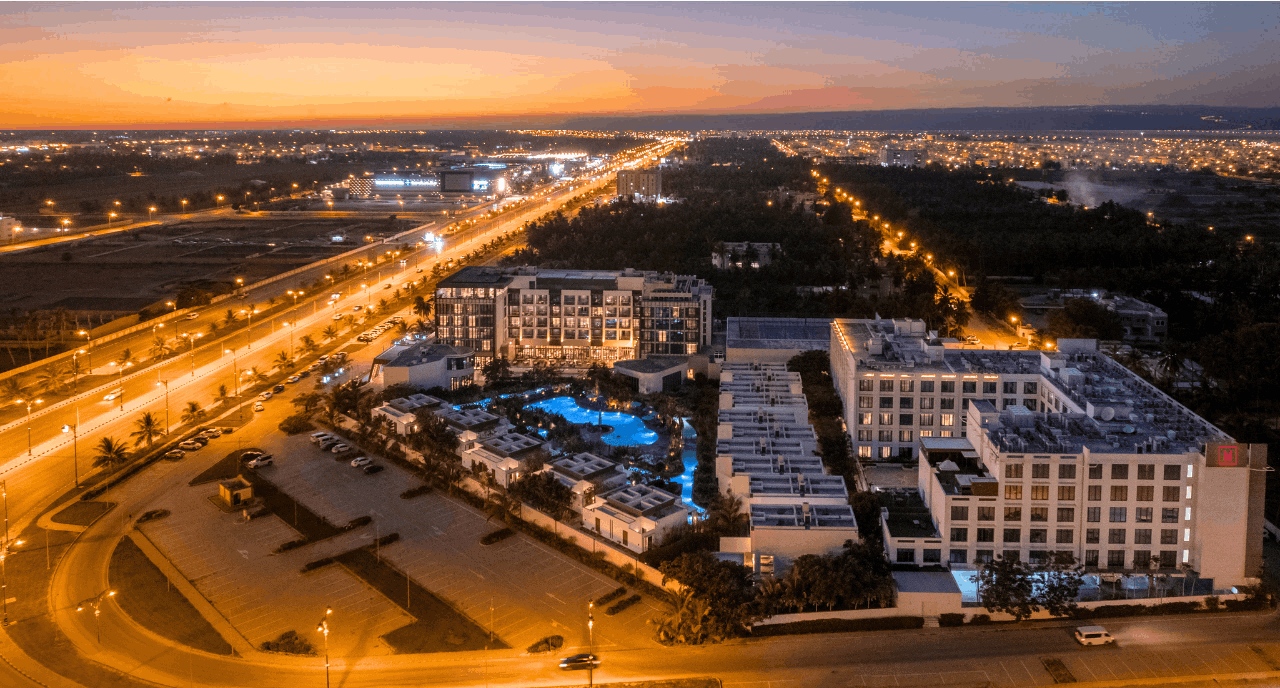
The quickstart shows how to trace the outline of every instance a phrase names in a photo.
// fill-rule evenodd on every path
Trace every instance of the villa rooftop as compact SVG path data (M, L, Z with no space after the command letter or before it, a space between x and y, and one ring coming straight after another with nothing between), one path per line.
M750 508L752 528L785 528L808 529L830 528L835 529L857 529L857 524L851 507L847 505L787 504L752 504Z

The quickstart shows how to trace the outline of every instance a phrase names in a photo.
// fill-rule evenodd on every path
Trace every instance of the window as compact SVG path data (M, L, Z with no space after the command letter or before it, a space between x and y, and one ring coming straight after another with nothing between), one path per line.
M871 458L871 447L869 446L863 445L858 447L858 458Z
M1176 567L1176 551L1160 551L1159 555L1160 559L1159 567L1170 569Z
M1061 501L1075 501L1075 486L1058 486L1058 499Z
M947 394L951 394L955 393L955 381L940 381L940 389L941 393Z
M914 432L910 430L899 430L899 441L904 443L908 443L913 441Z
M1123 568L1125 563L1125 554L1123 550L1109 550L1107 556L1107 563L1108 567L1114 567Z
M1165 545L1173 545L1177 544L1177 529L1161 529L1160 534L1160 544Z
M918 418L920 426L925 427L930 427L934 425L934 414L919 414Z
M1151 523L1153 520L1153 509L1150 507L1137 507L1135 510L1135 522L1142 523Z
M898 548L896 552L897 563L915 563L915 549Z
M1101 521L1101 507L1087 507L1087 522L1097 523Z
M1088 501L1102 501L1102 485L1090 485L1087 487Z
M923 554L922 559L924 564L937 563L941 563L941 549L926 549L921 553Z
M884 409L890 409L894 408L894 398L887 396L880 396L879 399L879 408Z
M1029 529L1029 542L1032 544L1042 544L1047 543L1047 529Z
M894 391L894 381L890 379L886 380L882 379L880 382L879 388L881 392L890 392L890 393Z
M1177 486L1164 486L1162 489L1162 501L1167 502L1175 502L1179 501L1179 491Z
M866 442L873 441L873 435L871 430L858 429L857 432L857 437L858 441L862 442Z
M1126 540L1126 529L1113 529L1109 529L1109 535L1108 540L1109 544L1125 544Z
M858 413L858 425L871 425L873 421L873 413Z
M1032 464L1032 479L1048 479L1050 476L1050 464Z
M994 528L976 528L976 542L994 542Z
M1162 508L1161 511L1162 516L1161 521L1163 523L1178 523L1178 510L1175 508Z
M1022 519L1022 507L1004 507L1004 521L1013 522L1020 522Z
M894 413L879 413L879 425L892 425L894 422Z
M933 397L923 397L919 400L919 404L918 408L922 410L929 410L933 409L935 405Z
M995 521L995 507L977 507L977 521ZM1173 522L1176 522L1176 509L1175 512L1175 517Z
M914 414L899 414L899 424L905 426L914 424Z
M1155 464L1139 464L1137 467L1137 476L1138 480L1155 480Z
M1103 468L1101 464L1093 464L1089 466L1089 479L1102 479L1103 475Z
M1099 563L1099 550L1085 550L1085 557L1084 566L1098 567Z
M994 381L983 381L983 394L992 395L997 393L997 383Z
M976 381L962 381L962 394L976 394Z
M932 380L922 380L920 383L920 393L933 393L934 391L935 382Z
M1059 479L1076 479L1076 464L1059 464L1058 471L1059 475Z
M869 392L874 391L874 381L869 379L860 379L858 387L859 391L864 392ZM572 303L572 301L566 301L566 303Z
M955 418L954 414L947 414L943 413L945 414L940 414L940 425L947 427L954 426L955 422Z
M1033 381L1031 382L1023 382L1023 395L1036 395L1037 391L1038 383Z
M1057 522L1063 523L1070 522L1074 522L1075 518L1074 514L1075 510L1074 508L1064 507L1057 508Z
M975 564L987 564L992 562L994 557L994 551L987 549L979 549L975 551Z
M1010 381L1006 381L1002 383L1002 393L1008 395L1017 394L1017 382Z
M939 400L939 408L943 410L954 410L955 406L955 398L943 398Z
M1013 550L1007 549L1002 551L1002 556L1003 560L1012 562L1016 562L1020 560L1020 554L1019 550Z
M1005 528L1003 531L1003 543L1017 543L1021 541L1021 528Z
M950 511L952 521L967 521L969 517L969 507L965 506L955 506L953 505Z
M912 393L914 390L914 380L904 379L899 381L899 391L903 393Z
M1113 523L1123 523L1127 521L1127 507L1109 507L1109 521Z
M950 532L950 542L967 542L968 538L968 528L952 528Z
M881 446L879 449L880 459L887 459L891 458L892 454L892 448L889 446Z
M1152 544L1152 529L1134 529L1134 544Z
M1030 521L1035 522L1047 522L1049 514L1049 507L1033 507L1029 509Z
M1056 532L1056 536L1055 540L1057 544L1072 544L1074 537L1074 531L1070 529L1058 529Z
M1098 544L1100 541L1100 529L1094 528L1086 529L1085 540L1086 544Z
M1168 464L1163 466L1163 476L1164 480L1180 480L1180 474L1179 465L1175 464Z
M1136 500L1149 502L1154 500L1154 485L1141 485L1136 487Z
M1023 476L1023 464L1006 464L1005 469L1005 478L1012 479L1021 479Z
M1121 485L1113 485L1110 489L1110 501L1128 501L1128 490L1127 486Z
M1149 550L1134 550L1133 567L1136 569L1148 569L1150 566L1151 558L1151 554Z
M949 551L949 563L954 564L967 564L967 550L958 550L954 549Z
M878 430L878 442L893 442L893 430Z
M1032 500L1049 500L1049 485L1032 485L1030 492L1030 496Z
M1022 499L1022 486L1018 485L1005 485L1005 499L1014 500L1018 500Z
M1111 480L1123 480L1128 479L1128 464L1113 464L1111 467Z
M858 409L867 409L874 408L874 398L870 396L858 396Z

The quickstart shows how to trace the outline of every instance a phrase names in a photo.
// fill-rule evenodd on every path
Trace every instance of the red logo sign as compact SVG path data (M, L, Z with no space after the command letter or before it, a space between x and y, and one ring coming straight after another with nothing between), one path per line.
M1218 446L1218 456L1217 465L1220 467L1238 466L1237 451L1239 447L1232 445L1230 446Z

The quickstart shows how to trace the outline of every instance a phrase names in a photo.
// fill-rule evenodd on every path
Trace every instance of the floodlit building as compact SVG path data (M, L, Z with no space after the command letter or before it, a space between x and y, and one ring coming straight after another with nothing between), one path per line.
M497 355L511 359L542 359L582 365L661 356L691 356L710 346L713 288L698 277L629 270L617 271L545 270L534 268L502 268L471 266L462 269L438 282L436 294L436 326L440 342L472 348L483 362Z
M650 168L648 169L625 169L617 171L617 196L647 199L656 199L662 195L662 176L660 168Z
M880 149L879 154L879 163L881 166L912 167L919 165L919 151L910 149L894 148L886 146Z
M513 482L538 467L531 465L530 460L538 455L544 443L538 439L514 432L499 429L486 435L465 441L460 448L460 454L464 468L472 469L478 465L491 473L499 486L506 488Z
M407 345L394 345L375 357L370 376L371 383L379 386L406 383L429 389L437 387L448 390L454 390L474 383L475 356L469 347L420 342Z
M883 522L891 561L926 563L941 561L954 569L974 568L998 555L1033 562L1045 561L1050 552L1070 552L1091 571L1119 573L1174 572L1187 565L1221 589L1251 581L1261 565L1266 446L1241 444L1099 351L1094 340L1060 340L1055 352L948 349L926 338L913 321L837 320L832 324L832 378L844 404L857 455L863 460L896 460L918 464L918 503L890 507Z

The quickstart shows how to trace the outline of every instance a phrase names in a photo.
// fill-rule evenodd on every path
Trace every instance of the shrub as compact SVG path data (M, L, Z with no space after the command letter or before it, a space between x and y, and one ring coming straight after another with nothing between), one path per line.
M516 534L511 528L503 528L485 535L480 538L480 544L485 545L491 545L506 539Z
M346 524L343 529L348 531L360 527L367 525L372 522L372 517L368 515L364 515L353 519Z
M1174 614L1181 614L1194 613L1198 611L1200 607L1199 603L1192 601L1184 601L1182 602L1171 602L1159 604L1150 608L1150 613L1155 615Z
M314 426L310 421L309 414L302 413L289 416L279 423L278 428L288 435L294 435L313 430Z
M301 569L301 573L305 573L317 569L335 562L335 557L329 556L306 563Z
M528 653L536 653L549 652L558 649L563 646L564 638L559 635L554 635L542 639L529 646Z
M248 513L248 520L254 520L254 519L269 515L273 513L271 507L264 505Z
M1269 601L1263 597L1254 597L1241 600L1226 600L1224 603L1226 611L1236 612L1241 611L1256 611L1270 608Z
M633 595L622 600L614 604L606 609L606 615L613 616L627 609L640 601L642 597L638 594L633 594Z
M424 484L405 491L400 494L400 499L411 499L432 492L433 488L430 484Z
M312 645L306 640L297 635L296 631L291 630L283 633L276 639L262 642L260 648L265 651L301 655L312 655L316 654Z
M595 600L596 604L600 605L604 605L622 597L627 591L627 587L620 587Z
M1219 597L1215 595L1210 595L1204 599L1203 603L1207 611L1212 612L1217 612L1221 607L1221 601Z
M992 623L989 614L975 614L969 621L969 625L989 625Z
M923 617L898 616L863 619L820 619L754 627L752 634L761 637L798 634L909 629L923 628Z
M944 613L939 616L939 626L944 627L957 627L963 625L965 615L962 613Z
M167 516L170 514L170 510L161 509L144 512L137 520L135 524L140 524Z
M290 551L308 543L308 541L304 539L299 539L286 542L279 546L274 551L274 553L278 554Z
M398 533L391 533L377 539L374 543L378 546L385 546L398 541L400 537Z

